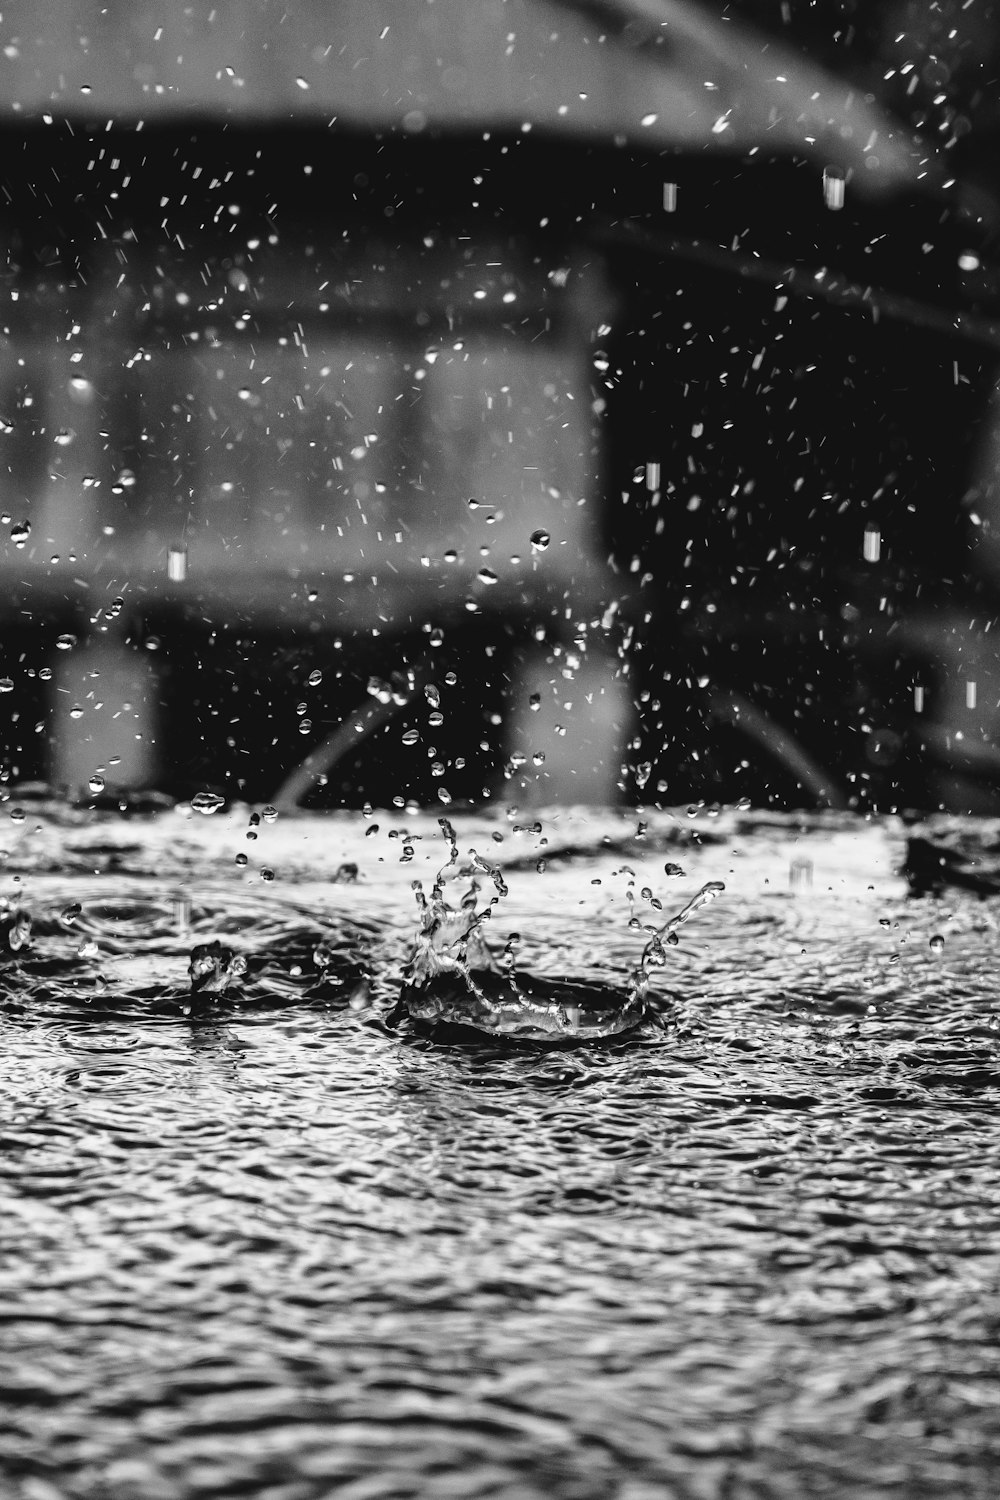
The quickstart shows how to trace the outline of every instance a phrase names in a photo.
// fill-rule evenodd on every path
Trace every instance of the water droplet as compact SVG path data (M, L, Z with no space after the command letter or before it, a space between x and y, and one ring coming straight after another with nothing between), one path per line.
M479 581L486 585L492 585L498 583L498 576L491 570L485 567L480 569L477 575Z
M31 531L31 523L25 520L14 525L11 530L11 539L19 549L23 548L27 541Z
M317 686L321 683L323 675L321 669L315 669L308 675L308 685L313 687Z
M863 539L863 558L869 562L876 562L880 560L881 554L881 531L874 527L865 527Z
M124 598L120 596L116 596L105 609L105 614L108 619L116 619L120 614L124 606Z
M208 791L203 791L196 794L190 802L193 809L205 815L211 815L224 805L225 799L221 795Z
M16 808L11 811L10 816L11 821L16 822L22 822L26 819L26 814L24 810L20 808Z
M312 721L308 718L303 718L298 725L298 730L300 734L305 735L309 734L312 730Z
M392 688L388 683L376 676L371 676L367 684L367 692L383 705L392 702Z
M65 651L71 650L77 643L77 638L74 634L68 633L59 635L56 642L57 649Z
M186 579L188 554L186 545L178 544L170 547L168 553L168 579L173 582L181 582Z
M82 718L83 714L83 708L78 704L74 704L69 711L69 716L75 720Z
M237 866L244 867L248 864L248 857L245 853L241 852L235 856L235 863Z
M274 806L268 805L263 808L261 815L265 823L272 824L277 821L278 815L278 811Z
M418 730L414 729L408 729L402 736L402 743L408 746L415 744L419 741L420 736Z
M71 445L75 438L76 434L72 429L63 429L57 433L54 440L57 446L64 447Z
M8 677L0 678L0 693L8 693L13 691L14 687L14 683L12 679Z
M671 877L683 877L685 873L682 867L675 863L667 862L664 867L665 874Z
M88 784L91 794L96 796L105 790L105 778L97 772L90 777Z
M63 908L60 914L60 921L67 926L73 926L83 910L80 902L72 902Z
M822 182L823 188L824 201L827 207L832 210L838 210L844 208L845 196L845 176L839 168L828 168L824 169Z
M540 693L532 693L529 698L529 707L531 711L537 712L540 707Z
M274 870L268 867L262 867L260 871L260 879L265 882L270 882L274 880L275 876Z
M531 534L530 541L533 550L538 551L543 551L549 546L551 539L550 534L543 529L538 529Z
M945 944L944 938L939 934L934 934L929 941L929 946L932 952L939 954L943 951Z

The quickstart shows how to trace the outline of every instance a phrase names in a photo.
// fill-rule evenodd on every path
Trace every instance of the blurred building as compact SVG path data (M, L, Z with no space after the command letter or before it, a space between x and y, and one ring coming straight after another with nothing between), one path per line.
M319 801L462 800L503 793L510 802L749 794L788 801L820 794L810 766L833 762L845 797L858 712L873 732L853 774L877 779L908 721L914 671L878 654L860 709L850 646L829 636L869 609L891 624L893 588L871 565L897 557L906 587L919 570L926 468L944 465L947 441L921 452L905 381L922 367L955 422L971 417L988 361L951 378L955 350L875 334L869 309L815 300L790 267L882 284L947 310L958 242L926 187L936 170L916 144L843 86L776 48L675 4L443 0L283 8L248 0L169 11L66 2L5 44L0 62L6 287L0 374L4 484L4 655L9 773L81 788L156 786L271 799L304 756L314 756ZM935 539L921 565L940 577L965 568L962 507L940 500ZM358 747L338 742L332 761L322 746L355 721ZM867 433L873 396L890 399Z

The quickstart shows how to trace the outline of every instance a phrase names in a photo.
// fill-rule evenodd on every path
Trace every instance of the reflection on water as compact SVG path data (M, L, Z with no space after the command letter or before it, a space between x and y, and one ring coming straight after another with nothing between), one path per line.
M620 983L642 954L632 915L676 910L706 881L724 879L727 892L683 931L654 976L665 1024L608 1041L553 1048L387 1025L417 923L412 880L431 882L442 856L436 819L415 817L366 839L364 819L281 818L246 844L246 813L96 821L44 808L7 827L0 893L32 926L30 942L6 954L0 979L2 1080L0 1376L7 1411L0 1473L15 1500L373 1496L741 1497L990 1495L1000 1453L995 1119L1000 1083L995 983L998 917L992 901L962 890L916 901L906 894L901 830L848 821L658 816L639 838L634 817L560 812L517 834L506 818L455 820L462 852L474 847L500 869L509 891L491 918L493 939L518 933L518 969L554 981ZM191 995L190 950L214 942L247 961L239 983L216 995ZM355 862L358 880L332 877Z

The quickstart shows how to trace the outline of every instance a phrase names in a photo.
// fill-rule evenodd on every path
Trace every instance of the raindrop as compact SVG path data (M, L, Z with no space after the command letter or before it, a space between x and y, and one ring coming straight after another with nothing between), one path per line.
M191 805L193 809L205 815L213 814L224 805L225 799L221 795L208 791L203 791L198 793L192 798Z
M863 542L863 558L869 562L876 562L880 560L881 554L881 531L873 527L865 527Z
M105 609L105 614L108 619L116 619L120 614L124 606L124 598L120 596L116 596Z
M187 547L181 543L170 547L168 554L168 579L172 582L184 582L187 572Z
M65 651L71 650L77 643L77 637L70 633L60 634L56 642L57 649Z
M685 873L682 867L675 863L667 862L664 867L665 874L671 877L683 877Z
M265 882L270 882L274 880L275 876L274 870L268 867L262 867L260 871L260 879Z
M235 857L235 864L240 867L245 867L248 863L248 857L244 852L239 852Z
M78 704L74 704L69 711L69 716L76 721L83 717L83 708Z
M72 429L63 429L57 433L54 440L57 446L66 447L72 443L76 435Z
M91 794L96 796L105 790L105 778L101 775L95 772L90 778L88 783Z
M939 954L943 951L945 944L944 938L939 934L934 934L929 941L929 946L932 952Z
M550 534L543 529L535 530L531 535L530 542L533 550L538 551L543 551L549 546L551 539Z
M826 207L832 210L838 210L844 208L845 196L845 178L843 173L840 169L827 167L823 173L823 194Z
M417 743L420 737L417 729L408 729L402 736L402 743L409 746Z
M485 567L480 569L477 575L479 581L485 585L492 585L498 582L497 575L491 570Z
M0 678L0 693L8 693L13 691L14 687L14 681L9 677Z
M60 912L60 921L67 926L72 926L80 916L83 908L79 902L71 902Z
M309 675L307 681L309 686L313 687L317 686L321 683L323 675L321 669L314 669Z
M25 520L13 526L10 533L11 539L19 549L23 548L27 541L31 531L30 521Z
M312 721L307 718L303 718L298 725L298 730L300 734L305 735L309 734L312 729Z

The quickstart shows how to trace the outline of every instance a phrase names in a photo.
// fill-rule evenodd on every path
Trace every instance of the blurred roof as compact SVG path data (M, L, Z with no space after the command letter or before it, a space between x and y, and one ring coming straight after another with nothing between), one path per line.
M916 180L927 170L926 152L897 124L841 81L760 34L701 13L687 0L336 0L193 0L190 4L104 3L100 0L50 0L44 8L24 8L24 26L0 48L0 117L137 121L211 115L242 124L297 120L416 132L434 128L540 129L563 136L614 139L635 145L814 156L823 164L855 171L860 185L875 189Z

